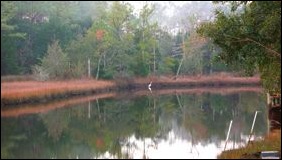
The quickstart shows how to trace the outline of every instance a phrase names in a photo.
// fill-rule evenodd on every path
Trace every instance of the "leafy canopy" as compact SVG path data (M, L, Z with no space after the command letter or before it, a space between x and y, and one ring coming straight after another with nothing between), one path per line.
M226 64L240 67L248 74L252 74L257 70L260 74L262 82L265 89L269 91L280 91L281 85L281 2L276 1L253 1L248 3L244 2L231 3L231 10L228 12L220 10L216 10L216 17L214 22L203 23L198 29L198 33L211 38L214 44L221 48L220 59ZM222 2L225 4L229 2Z

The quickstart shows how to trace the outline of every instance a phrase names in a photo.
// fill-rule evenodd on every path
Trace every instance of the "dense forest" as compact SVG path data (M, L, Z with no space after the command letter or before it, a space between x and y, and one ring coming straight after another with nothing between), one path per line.
M15 2L7 1L1 3L1 75L22 75L33 74L40 80L77 78L86 77L90 74L95 79L105 79L126 78L153 75L208 75L214 72L227 71L235 71L242 74L252 75L256 73L260 74L264 87L269 90L281 90L281 2L225 2L221 3L201 2L190 2L180 6L175 6L172 15L166 15L166 6L159 3L143 3L141 8L138 12L131 3L123 2L87 2L75 1L55 2L19 1ZM91 69L90 73L88 69L89 65Z

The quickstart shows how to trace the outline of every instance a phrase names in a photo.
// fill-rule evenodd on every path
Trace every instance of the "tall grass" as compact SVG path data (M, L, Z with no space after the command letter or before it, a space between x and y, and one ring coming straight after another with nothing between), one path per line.
M34 80L34 76L30 75L8 75L6 76L1 76L1 82L5 82L20 81L30 81Z
M235 85L237 87L241 85L253 85L257 86L260 85L260 81L259 77L236 77L228 75L213 75L209 76L187 76L179 77L176 81L168 77L159 77L153 76L146 78L123 79L119 79L115 81L107 81L88 79L75 80L59 81L51 81L41 82L32 80L28 81L1 81L1 104L17 104L25 102L30 102L47 99L49 100L54 98L77 94L82 94L90 92L98 92L102 90L107 90L111 88L126 89L134 88L137 89L147 89L147 84L153 80L152 89L160 89L169 87L172 88L195 87L210 86L217 87L226 86L230 86Z
M1 82L1 103L13 103L11 102L19 103L25 101L29 99L32 100L42 98L51 98L59 95L70 94L78 94L87 91L93 91L101 89L113 87L115 83L108 81L85 80L72 80L70 81L57 81L41 82L35 81L13 82Z
M137 87L137 85L149 84L151 80L152 82L152 88L156 88L175 87L197 87L210 86L214 87L229 86L243 86L241 85L248 86L261 86L260 79L259 77L237 77L226 75L211 75L209 76L182 76L176 79L176 80L172 78L166 77L156 77L152 76L147 78L137 78L133 81Z

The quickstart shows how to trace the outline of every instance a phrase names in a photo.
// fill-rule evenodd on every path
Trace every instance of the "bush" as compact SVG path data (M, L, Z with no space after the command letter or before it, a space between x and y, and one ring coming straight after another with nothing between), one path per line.
M36 65L36 66L33 67L33 72L35 75L36 79L40 80L55 79L59 78L60 79L64 79L70 77L69 65L68 64L69 60L66 54L64 53L59 45L59 44L58 40L54 40L51 45L48 46L47 54L46 55L41 61L41 66Z
M80 61L78 61L77 64L75 64L72 68L71 66L71 70L70 73L71 71L71 76L75 78L80 78L84 76L85 74L86 76L86 68L85 64L84 64Z
M32 72L36 80L41 81L45 81L49 79L49 74L42 66L36 65L32 67Z

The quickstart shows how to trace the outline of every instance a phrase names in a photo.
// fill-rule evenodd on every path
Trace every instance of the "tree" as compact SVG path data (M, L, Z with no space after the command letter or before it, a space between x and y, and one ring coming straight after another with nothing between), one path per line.
M83 35L92 24L98 15L97 11L98 11L96 4L105 3L103 2L47 2L25 1L18 1L16 2L1 2L1 63L1 74L30 74L32 66L41 62L37 59L41 59L47 52L48 44L52 43L52 39L57 39L60 41L62 49L65 49L71 41L78 35ZM86 10L86 5L88 11L82 13L82 10Z
M134 53L135 46L133 42L133 32L136 27L134 23L135 18L133 15L133 10L131 6L127 3L121 2L113 2L112 6L108 13L107 21L108 27L109 25L110 30L108 30L108 36L105 37L104 43L107 43L108 45L106 52L104 56L104 65L103 69L105 78L116 77L127 77L132 75L130 68L131 63L133 62L132 57L133 51Z
M23 39L25 35L25 34L21 33L16 30L17 26L17 25L13 24L12 20L15 18L17 12L17 8L15 4L15 2L7 1L2 2L1 0L1 75L4 74L15 74L19 73L20 69L17 64L17 62L16 49L15 44L18 39Z
M1 1L1 35L2 37L2 32L5 31L9 31L14 30L14 25L9 24L9 21L15 16L16 12L16 8L14 4L14 2L8 1Z
M144 76L148 75L152 70L155 74L156 66L156 53L157 43L158 27L157 23L151 23L150 21L152 14L154 10L154 6L151 6L147 4L145 4L141 10L139 14L140 15L138 21L139 19L138 27L135 34L136 41L138 50L141 52L141 56L137 54L137 57L142 59L139 59L140 62L137 64L135 72L137 74Z
M157 63L156 67L157 67L158 74L172 74L176 72L175 69L177 66L177 60L172 57L171 58L171 53L174 48L173 43L173 36L171 35L167 32L161 29L160 34L157 40L158 42L157 46L156 59Z
M262 83L265 89L269 91L281 91L281 2L258 2L253 1L248 3L244 2L232 3L230 12L216 11L216 18L214 22L204 23L198 30L198 32L211 38L214 44L221 47L220 58L225 64L239 66L249 75L254 73L254 71L258 71L261 77Z
M49 78L53 79L58 78L67 78L69 75L69 60L67 56L62 50L59 44L59 42L58 40L54 40L51 45L48 46L47 54L41 61L41 66L36 65L34 68L34 72L35 74L38 73L45 76L46 79ZM39 75L39 78L42 79L42 76ZM48 77L46 75L47 73Z

